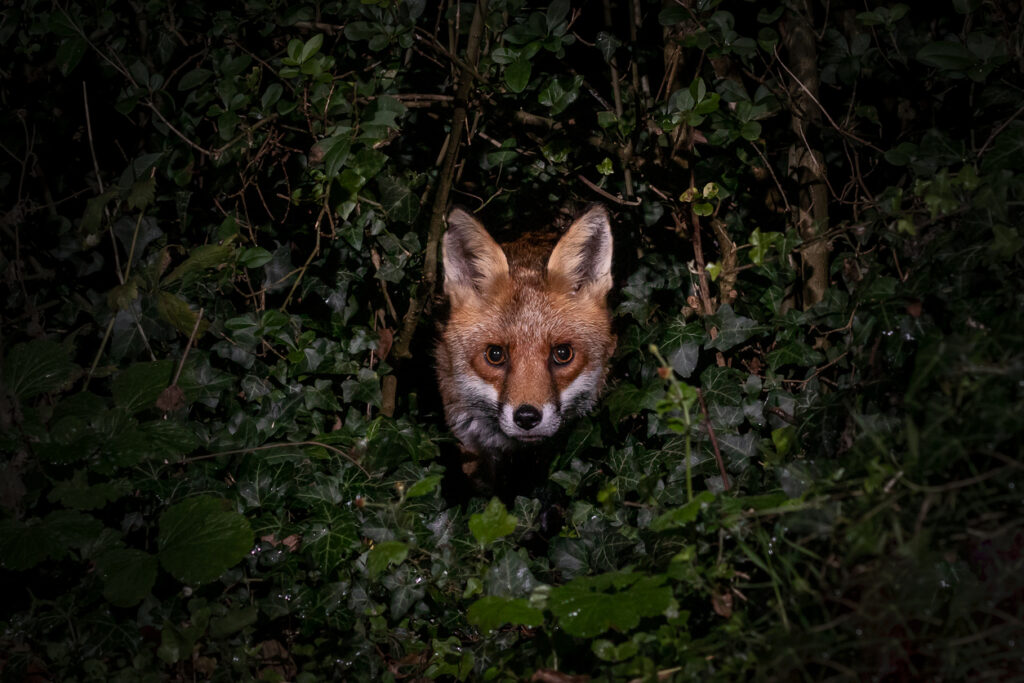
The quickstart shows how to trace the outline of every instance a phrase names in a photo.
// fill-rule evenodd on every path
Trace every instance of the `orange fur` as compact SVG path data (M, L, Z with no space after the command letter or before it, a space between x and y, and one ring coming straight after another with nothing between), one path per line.
M450 302L450 317L442 328L437 350L438 375L447 421L467 453L484 458L512 456L541 447L593 406L604 384L607 362L615 348L606 296L612 283L610 272L612 241L605 208L596 205L573 223L563 236L531 233L499 246L477 220L458 208L450 214L444 241L445 292Z

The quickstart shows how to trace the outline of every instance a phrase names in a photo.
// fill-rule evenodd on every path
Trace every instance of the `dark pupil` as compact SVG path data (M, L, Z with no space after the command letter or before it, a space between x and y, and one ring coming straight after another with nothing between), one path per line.
M491 362L496 364L501 362L503 359L503 351L501 347L496 346L492 346L488 348L488 357Z
M566 362L571 356L571 348L565 345L559 345L555 350L556 358L561 361Z

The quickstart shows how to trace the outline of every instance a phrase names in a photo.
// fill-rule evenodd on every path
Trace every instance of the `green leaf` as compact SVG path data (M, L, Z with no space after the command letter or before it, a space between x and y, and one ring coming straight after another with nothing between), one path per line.
M229 500L203 495L187 499L170 507L160 515L158 541L160 563L172 576L187 584L210 583L245 557L252 548L253 534L249 521L245 517L230 509Z
M508 513L503 503L497 497L493 497L483 512L471 515L469 522L469 528L477 542L486 547L498 539L512 533L515 529L518 522L516 517Z
M614 389L606 400L609 410L612 423L618 423L629 416L638 414L645 410L653 410L664 393L661 383L653 380L639 388L630 382L624 382Z
M303 534L303 551L309 553L319 569L324 572L333 572L359 549L358 523L351 511L341 507L321 506L319 514L309 520L309 526Z
M247 605L230 609L224 616L214 617L210 620L209 631L210 637L218 639L228 637L257 622L259 615L259 611L257 605Z
M380 175L377 180L380 191L380 201L389 219L395 222L410 225L414 223L418 215L420 207L418 194L411 189L408 184L397 178L387 175Z
M57 51L55 62L58 66L62 75L68 76L75 68L88 48L88 42L81 36L76 35L71 37L64 39Z
M368 554L366 564L367 570L371 579L377 578L382 573L391 565L399 565L406 560L409 550L408 544L398 541L386 541L375 544Z
M927 65L950 71L964 71L975 65L977 60L964 45L958 42L948 41L936 41L927 44L918 51L916 56L918 60Z
M444 475L437 474L428 476L418 481L408 488L405 495L407 499L419 497L430 494L436 490Z
M70 360L67 350L60 344L52 341L40 339L18 344L11 348L4 361L3 372L3 382L11 393L23 400L29 399L44 393L55 391L61 387L69 377L74 367Z
M296 60L301 64L307 61L318 52L319 52L323 43L323 34L316 34L307 41L304 44Z
M192 310L188 302L176 295L161 290L157 293L156 306L158 315L173 326L178 332L190 338L195 327L198 313ZM204 319L199 324L196 334L199 339L209 327L209 322Z
M546 87L539 93L538 98L540 103L551 108L550 115L555 116L562 112L577 99L583 80L582 75L572 77L556 77L551 79Z
M664 613L673 603L671 587L661 585L666 579L665 575L643 577L633 574L621 574L578 578L566 584L551 589L548 602L549 609L557 617L562 628L570 635L586 638L591 638L613 628L623 632L628 632L636 627L642 617L652 617ZM614 593L605 592L609 587L624 586L631 583L629 587Z
M0 520L0 566L11 571L23 571L31 568L49 558L57 559L66 555L66 549L55 534L49 533L45 526L37 518L26 524L12 519Z
M504 68L504 74L505 83L513 93L519 93L523 91L529 83L532 70L532 65L529 59L521 56Z
M173 283L187 274L199 272L208 268L216 267L230 262L234 250L232 246L226 245L202 245L193 249L188 258L173 270L164 280L165 284Z
M726 351L754 336L763 332L765 328L749 318L737 315L729 304L723 304L715 314L708 317L708 322L718 328L718 335L708 343L708 347L722 351Z
M710 491L702 491L691 501L682 506L664 513L660 515L652 521L649 528L653 531L658 532L682 527L695 521L699 512L715 500L715 494Z
M118 190L113 188L98 196L88 200L80 225L82 231L88 235L92 235L100 231L103 219L104 210L109 202L113 199L119 196Z
M792 426L786 426L772 431L771 436L772 441L777 453L780 457L784 457L790 453L796 440L796 429Z
M59 502L69 508L80 510L89 510L102 508L108 503L119 498L126 493L126 486L119 480L101 482L90 486L87 481L85 470L78 470L70 480L57 482L47 496L48 501Z
M173 360L158 361L133 364L119 373L113 380L111 389L116 404L124 408L130 413L135 413L148 408L153 408L158 397L170 385L176 365Z
M606 639L595 639L591 644L591 648L595 655L602 660L610 662L617 662L624 661L633 657L637 654L638 648L637 644L630 640L617 645Z
M203 68L196 68L184 74L179 81L178 86L178 91L185 91L193 89L204 83L212 74L211 70Z
M484 632L492 631L505 624L533 627L543 625L543 611L530 606L525 598L507 598L496 596L487 596L476 601L467 610L467 621Z
M261 247L250 247L243 250L239 256L239 260L246 268L259 268L269 262L273 259L273 254L267 250Z
M95 559L97 572L103 582L103 595L114 605L120 607L128 607L138 604L149 594L156 580L158 562L156 557L141 550L120 548L104 553Z

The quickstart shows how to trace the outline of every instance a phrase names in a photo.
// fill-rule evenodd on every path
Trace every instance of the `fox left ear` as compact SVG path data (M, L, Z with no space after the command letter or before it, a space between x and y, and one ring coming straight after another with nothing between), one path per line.
M612 235L607 211L603 205L595 205L571 225L555 246L547 265L548 273L564 278L571 283L574 291L585 291L592 296L604 297L611 288Z

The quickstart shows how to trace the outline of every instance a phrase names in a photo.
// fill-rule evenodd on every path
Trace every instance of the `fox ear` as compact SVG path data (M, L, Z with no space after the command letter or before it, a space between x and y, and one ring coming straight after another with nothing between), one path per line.
M443 239L444 288L447 295L452 295L458 291L473 290L480 293L484 284L509 272L506 256L500 246L488 233L482 224L466 211L457 208L452 210L447 219L448 227Z
M611 269L612 241L610 224L606 209L601 205L595 205L573 223L558 241L549 259L547 266L548 273L562 277L569 281L576 291L586 290L589 294L600 297L606 296L612 285Z

